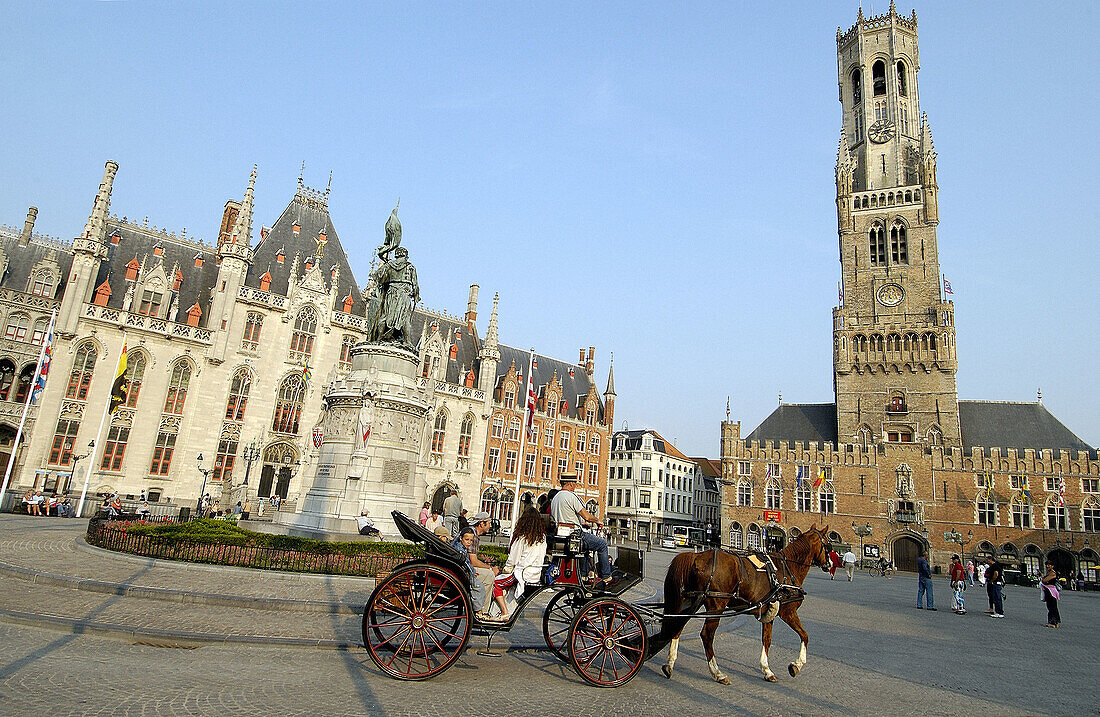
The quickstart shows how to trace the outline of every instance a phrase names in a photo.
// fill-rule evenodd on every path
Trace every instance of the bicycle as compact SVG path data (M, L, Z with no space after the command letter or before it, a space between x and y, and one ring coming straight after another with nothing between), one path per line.
M888 579L892 578L895 571L894 567L892 563L885 564L873 564L866 569L871 577L881 576Z

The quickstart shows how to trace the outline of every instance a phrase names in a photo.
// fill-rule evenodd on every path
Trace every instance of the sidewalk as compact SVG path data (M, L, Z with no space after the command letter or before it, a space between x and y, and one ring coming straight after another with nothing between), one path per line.
M88 521L3 514L0 518L0 572L6 588L0 592L0 621L35 625L72 633L96 633L130 641L158 644L260 644L272 646L349 649L361 646L361 611L375 585L375 579L268 571L149 559L98 549L83 542ZM542 645L541 623L532 623L494 639L494 646L504 648L519 641L532 647ZM484 638L471 637L471 645L479 645Z

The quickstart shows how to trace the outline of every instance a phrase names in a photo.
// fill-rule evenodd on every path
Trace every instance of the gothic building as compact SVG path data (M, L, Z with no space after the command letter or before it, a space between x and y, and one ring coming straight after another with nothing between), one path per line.
M930 550L937 562L964 548L968 554L991 555L1034 574L1044 556L1050 556L1063 574L1082 568L1096 581L1096 544L1100 539L1100 467L1096 451L1056 419L1042 404L958 400L956 385L957 361L953 303L944 294L937 248L938 206L937 161L928 118L920 110L917 72L920 66L916 14L900 16L892 4L886 14L865 19L861 10L854 26L836 36L842 127L835 170L842 298L833 311L834 404L783 404L746 436L737 422L722 423L723 542L734 547L779 546L813 523L829 523L834 542L853 544L856 526L905 569L914 565L919 550Z
M306 491L304 468L315 461L324 387L350 370L350 348L366 336L366 289L360 290L328 209L329 190L307 188L299 176L297 190L276 221L253 241L254 168L242 199L226 202L216 242L210 243L110 214L110 200L118 164L108 161L84 231L70 244L33 233L33 207L22 232L0 228L0 318L6 330L0 349L0 451L9 452L51 312L57 310L51 377L29 416L12 474L14 488L79 493L87 476L89 495L116 491L165 503L192 505L204 489L225 502L276 495L289 499L283 509L294 510L295 499ZM426 501L439 496L443 486L457 489L472 506L483 493L490 417L505 399L498 389L514 352L498 343L496 299L484 341L476 326L478 285L472 285L464 318L421 307L413 316L422 366L420 381L432 404L419 441L423 451L416 469ZM586 402L562 419L586 424L590 408L601 422L606 416L598 395L592 405L591 374L545 357L542 363L561 374L583 374L586 381L568 382L539 374L548 393L581 392ZM128 399L113 412L105 411L123 345L127 348ZM589 444L588 456L598 462L600 453Z

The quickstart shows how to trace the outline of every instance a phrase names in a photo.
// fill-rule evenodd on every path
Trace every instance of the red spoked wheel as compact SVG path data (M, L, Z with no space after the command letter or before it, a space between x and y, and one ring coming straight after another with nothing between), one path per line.
M548 603L543 616L543 631L545 640L550 650L560 659L569 662L569 651L568 638L573 620L585 601L585 592L578 588L572 587L557 591Z
M569 632L568 641L570 662L581 677L591 684L602 687L616 687L624 684L634 677L645 660L647 645L647 636L644 623L640 615L631 605L614 598L597 598L583 606L574 619Z
M464 649L469 637L471 608L469 594L458 577L452 572L439 566L423 564L401 568L381 582L372 593L365 608L362 628L364 644L371 658L380 669L391 676L404 680L423 680L437 675L452 665Z

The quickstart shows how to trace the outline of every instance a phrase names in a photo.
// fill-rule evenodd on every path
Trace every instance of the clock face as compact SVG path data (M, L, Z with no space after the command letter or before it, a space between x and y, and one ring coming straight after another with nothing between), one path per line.
M894 125L893 121L886 119L882 119L877 121L868 128L868 136L872 142L879 143L883 143L891 139L894 135Z
M884 306L891 307L896 306L901 303L904 297L904 291L902 287L895 283L890 283L882 286L877 293L879 303Z

